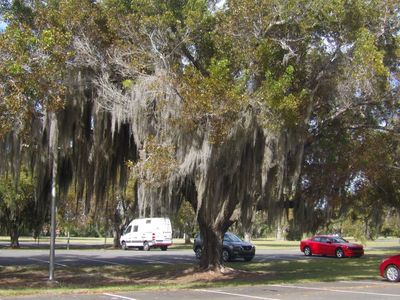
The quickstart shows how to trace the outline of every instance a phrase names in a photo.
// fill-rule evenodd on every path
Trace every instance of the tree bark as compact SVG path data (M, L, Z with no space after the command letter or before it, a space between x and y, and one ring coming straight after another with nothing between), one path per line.
M190 235L186 233L184 233L184 236L185 244L191 244Z
M244 239L245 241L250 243L252 239L252 232L250 231L245 231L244 234Z
M279 240L284 240L283 229L283 227L279 219L276 224L277 226L276 235L276 239Z
M247 242L251 242L253 229L253 225L255 221L255 215L256 207L252 204L254 203L253 199L257 199L258 198L254 195L250 195L246 194L246 197L241 206L240 215L240 221L242 225L242 229L244 234L244 240Z
M122 221L120 216L118 212L117 213L117 209L113 215L112 222L113 246L116 249L121 247L120 243L121 231L121 226Z
M121 235L119 226L115 226L115 223L112 230L113 234L113 246L115 249L120 248L120 237Z
M18 226L12 226L10 230L10 234L11 248L18 248L20 247L19 242L19 231L17 227Z
M223 238L224 232L220 229L214 229L207 226L203 225L204 226L200 225L200 231L203 243L202 254L200 261L200 269L205 270L210 270L220 272L222 267L223 267L223 263L221 258L223 243Z

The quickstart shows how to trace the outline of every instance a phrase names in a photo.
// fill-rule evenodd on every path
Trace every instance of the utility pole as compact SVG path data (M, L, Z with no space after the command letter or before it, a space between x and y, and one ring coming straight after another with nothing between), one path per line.
M55 266L55 249L56 227L56 204L57 188L56 190L57 182L58 154L58 134L56 114L53 111L50 115L49 145L52 164L52 169L51 192L51 216L50 237L49 272L49 281L52 282L55 280L54 274Z

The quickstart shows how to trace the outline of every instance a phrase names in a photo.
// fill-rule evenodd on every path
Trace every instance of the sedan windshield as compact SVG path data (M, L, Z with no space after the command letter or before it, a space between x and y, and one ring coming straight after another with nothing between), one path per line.
M238 237L235 235L231 233L226 233L224 237L224 240L234 242L242 242L242 240Z
M333 242L336 243L348 243L348 241L344 239L339 237L335 237L334 239L333 237Z

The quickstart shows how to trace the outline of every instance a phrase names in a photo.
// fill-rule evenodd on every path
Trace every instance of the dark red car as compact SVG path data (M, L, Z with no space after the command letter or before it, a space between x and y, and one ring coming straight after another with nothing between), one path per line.
M397 282L400 281L400 255L394 255L382 261L379 267L380 271L380 275L385 278L389 281L393 282Z
M340 237L331 235L316 235L309 239L303 240L300 243L300 250L307 256L315 255L332 256L336 256L337 258L350 257L360 257L364 255L364 250L362 245L356 244L351 243L344 239Z

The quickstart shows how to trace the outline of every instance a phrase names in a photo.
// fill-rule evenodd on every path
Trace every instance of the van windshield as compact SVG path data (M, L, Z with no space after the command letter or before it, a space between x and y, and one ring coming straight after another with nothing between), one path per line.
M131 232L132 225L131 227L131 225L129 226L128 227L124 232L124 234L127 234Z

